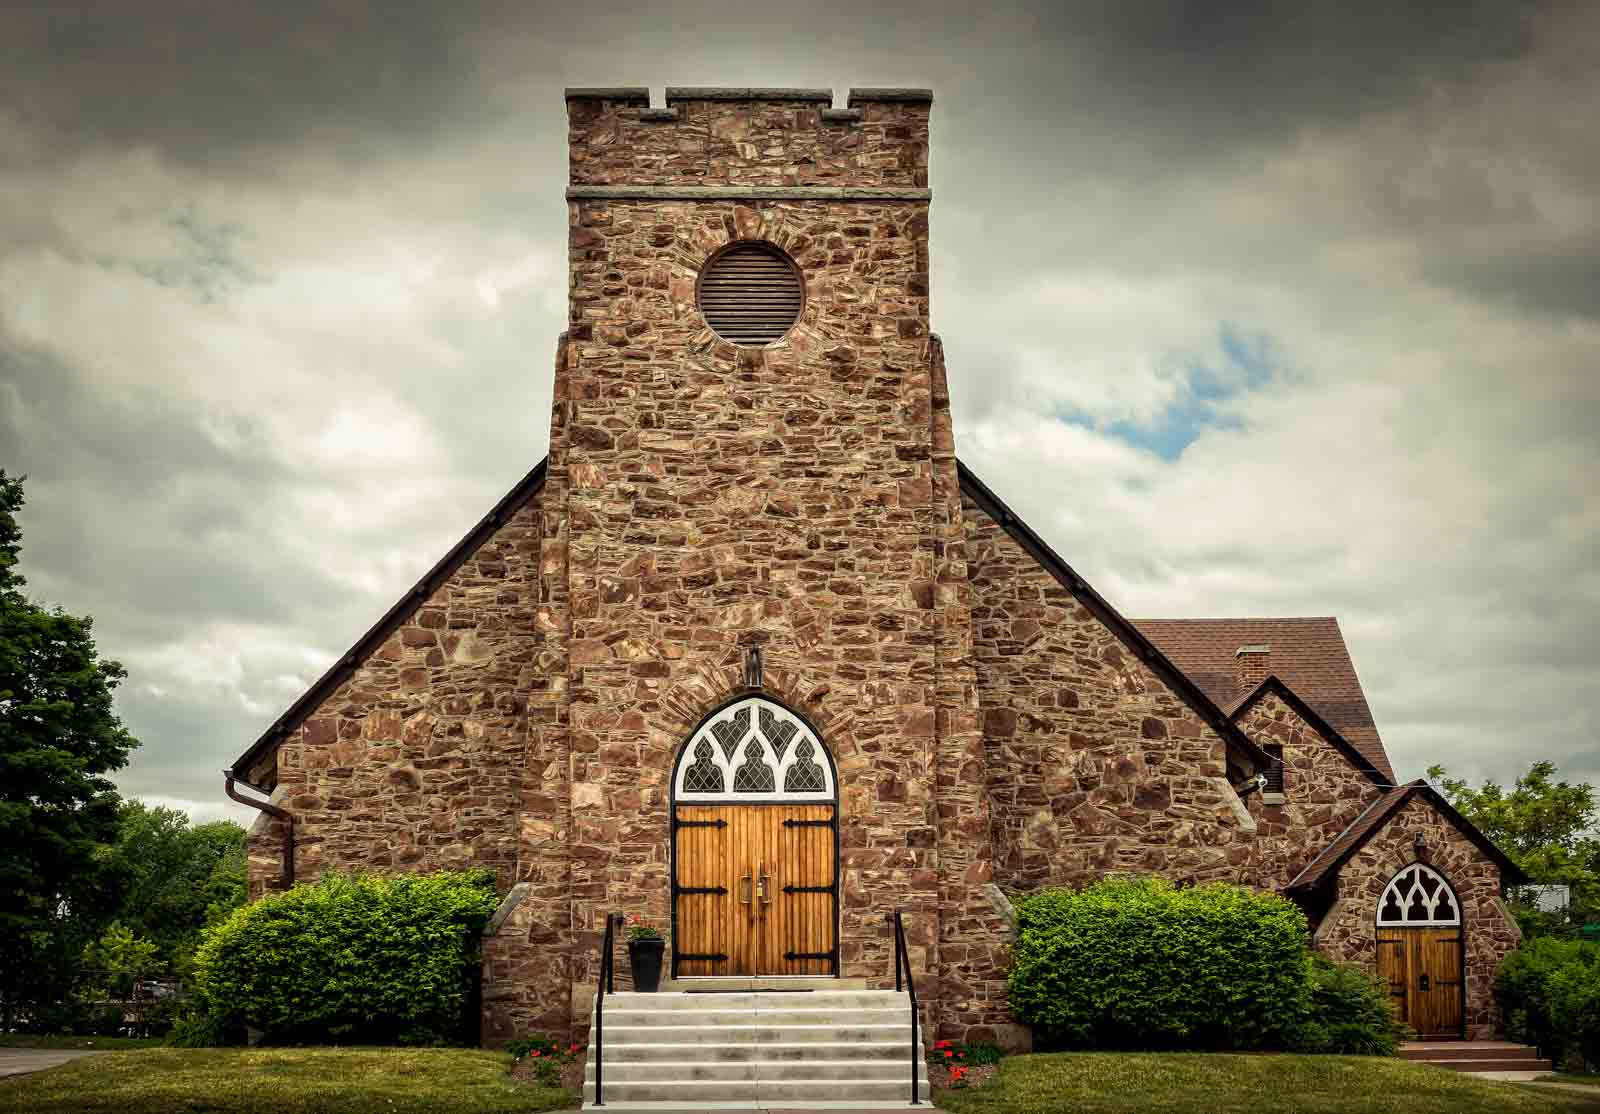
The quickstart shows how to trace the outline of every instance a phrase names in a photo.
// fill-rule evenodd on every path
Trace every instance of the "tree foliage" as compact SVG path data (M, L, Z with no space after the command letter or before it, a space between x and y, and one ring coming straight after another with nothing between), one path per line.
M91 620L34 603L24 595L25 581L17 570L22 535L15 516L24 503L22 481L0 472L0 848L0 992L8 1013L20 1002L50 1001L75 979L84 945L96 937L115 904L115 888L106 884L107 846L116 834L118 797L106 774L123 767L137 742L124 728L113 709L113 691L126 674L118 662L99 659L91 633Z
M1557 767L1549 761L1537 761L1519 778L1509 792L1488 779L1476 790L1438 765L1429 768L1428 777L1439 784L1448 801L1525 871L1533 883L1570 886L1573 910L1581 912L1600 910L1600 812L1592 785L1557 780ZM1517 901L1518 920L1531 935L1550 927L1526 899Z
M185 975L203 928L222 919L244 902L246 889L245 830L233 821L218 821L192 826L183 811L132 801L121 806L117 836L107 867L118 878L122 896L116 915L123 926L155 944L160 974Z

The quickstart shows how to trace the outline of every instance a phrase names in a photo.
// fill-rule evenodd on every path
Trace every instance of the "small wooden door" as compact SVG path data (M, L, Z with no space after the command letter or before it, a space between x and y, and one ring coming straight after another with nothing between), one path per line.
M677 805L674 826L674 974L678 976L837 975L837 834L833 804Z
M1463 1035L1462 998L1463 994L1462 931L1460 926L1438 928L1407 928L1381 927L1377 929L1378 974L1388 982L1399 1017L1424 1037L1454 1037Z

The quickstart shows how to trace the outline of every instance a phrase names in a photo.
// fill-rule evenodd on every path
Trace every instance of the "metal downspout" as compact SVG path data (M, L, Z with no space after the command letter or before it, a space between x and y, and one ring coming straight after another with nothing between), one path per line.
M285 889L292 887L295 881L294 832L294 818L292 814L276 805L241 795L235 788L235 776L233 771L224 769L226 796L233 800L256 809L284 822L287 826L283 849L282 884Z

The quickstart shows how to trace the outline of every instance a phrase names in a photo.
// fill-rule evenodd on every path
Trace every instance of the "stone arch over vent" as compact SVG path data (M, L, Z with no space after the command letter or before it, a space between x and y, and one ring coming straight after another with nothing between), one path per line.
M685 804L711 804L724 801L832 803L838 796L837 767L819 732L805 717L781 703L761 695L744 695L721 705L701 721L680 750L674 765L671 786L673 800Z
M1375 921L1379 927L1445 927L1461 925L1461 903L1454 889L1442 874L1424 863L1412 862L1401 868L1390 880L1379 899Z

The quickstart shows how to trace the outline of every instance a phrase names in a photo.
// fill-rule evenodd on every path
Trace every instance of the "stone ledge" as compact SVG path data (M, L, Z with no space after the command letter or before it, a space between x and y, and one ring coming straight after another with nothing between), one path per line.
M859 102L928 103L933 102L933 90L924 88L851 88L848 95L847 104L853 107Z
M678 185L572 185L566 191L566 200L704 200L769 199L867 201L931 201L931 189L919 188L728 185L706 186Z
M640 111L639 120L649 122L672 122L679 120L679 111L676 107L660 108L646 107Z
M833 99L832 91L828 89L805 88L721 87L667 87L666 100L669 105L675 101L689 100L706 101L788 101L831 104Z
M865 116L862 110L856 108L836 109L828 108L821 111L821 120L825 123L842 123L861 122Z
M579 99L609 100L620 103L637 103L649 105L649 91L647 87L569 87L564 90L564 98L569 101Z
M488 937L497 935L500 929L509 916L526 897L532 886L526 882L518 882L512 886L490 919L483 931L482 935Z

